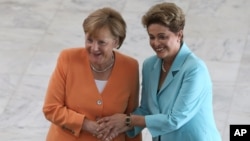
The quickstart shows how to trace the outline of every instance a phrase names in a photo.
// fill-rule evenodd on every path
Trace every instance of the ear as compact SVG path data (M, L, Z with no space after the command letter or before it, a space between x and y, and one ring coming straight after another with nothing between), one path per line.
M177 32L178 39L177 42L180 42L182 40L183 36L183 30L179 30L181 31Z
M183 36L183 30L181 30L178 32L178 36L180 40Z
M114 41L114 46L117 50L118 49L120 45L119 44L119 38L116 38Z

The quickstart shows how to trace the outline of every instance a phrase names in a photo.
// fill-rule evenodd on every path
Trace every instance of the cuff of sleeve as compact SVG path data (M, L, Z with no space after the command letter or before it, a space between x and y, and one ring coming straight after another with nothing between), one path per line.
M82 126L85 116L81 115L82 114L77 114L75 117L73 122L75 123L72 128L73 128L74 132L73 134L78 137L79 136L82 129Z
M158 136L161 134L159 134L161 130L162 129L158 126L160 125L158 125L153 121L155 121L153 116L149 115L147 116L145 116L145 120L146 126L148 130L152 136L153 138Z
M134 128L126 132L127 136L131 138L135 137L137 135L141 132L143 128L137 127L135 126Z

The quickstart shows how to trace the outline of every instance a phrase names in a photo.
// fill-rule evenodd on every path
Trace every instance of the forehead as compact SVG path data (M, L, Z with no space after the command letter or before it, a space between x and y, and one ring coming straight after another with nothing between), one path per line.
M113 37L109 29L107 28L109 27L104 27L102 28L96 29L90 33L86 33L86 36L89 37L100 39L107 38L113 38Z
M148 26L147 29L149 35L153 35L164 34L170 34L174 32L171 32L169 28L160 24L152 24Z

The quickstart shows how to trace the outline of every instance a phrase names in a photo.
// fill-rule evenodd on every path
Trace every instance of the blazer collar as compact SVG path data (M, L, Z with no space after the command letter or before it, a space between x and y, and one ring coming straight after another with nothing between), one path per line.
M177 54L176 58L175 58L171 68L172 71L179 71L181 67L185 61L187 57L187 55L188 57L190 53L191 55L191 51L185 43L184 42L180 49L178 53Z
M191 51L185 43L183 43L179 51L176 56L170 69L167 76L166 75L166 79L165 79L161 89L160 89L159 93L169 85L174 78L175 76L180 70L186 59L189 54L191 54ZM162 60L159 58L158 57L154 65L154 69L153 67L154 72L155 72L155 70L159 70L159 68L161 68L161 64ZM154 77L156 76L155 73L154 73L151 74L155 75ZM158 77L160 75L159 73ZM161 71L157 71L159 72ZM159 78L158 79L159 81Z

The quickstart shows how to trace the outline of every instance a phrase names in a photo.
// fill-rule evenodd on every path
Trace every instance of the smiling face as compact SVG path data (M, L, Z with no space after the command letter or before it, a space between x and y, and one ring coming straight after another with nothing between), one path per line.
M109 28L101 28L101 29L96 31L93 35L88 35L90 34L86 33L85 40L85 47L89 55L89 59L90 63L96 66L102 67L103 66L108 66L106 65L111 63L110 62L112 59L113 53L113 49L117 47L118 45L118 41L113 37L108 29Z
M168 58L171 60L175 57L178 52L180 48L181 43L182 31L182 30L176 33L170 31L169 28L160 24L156 24L156 23L148 26L147 30L148 32L150 44L152 48L156 53L158 57L162 59L166 59Z

